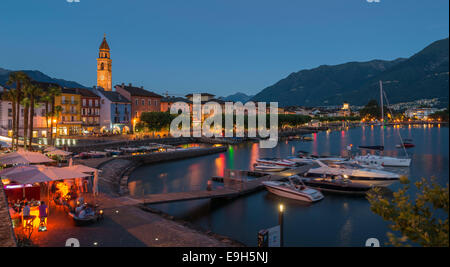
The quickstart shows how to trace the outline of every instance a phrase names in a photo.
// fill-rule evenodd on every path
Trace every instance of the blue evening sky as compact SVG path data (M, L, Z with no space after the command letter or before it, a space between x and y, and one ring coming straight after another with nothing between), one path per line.
M374 59L394 59L398 57L409 57L434 41L448 37L449 0L382 0L378 3L370 3L365 0L82 0L78 3L69 3L65 0L0 0L0 67L8 69L28 69L39 70L53 77L76 81L86 86L96 85L96 60L98 49L105 32L110 46L113 63L113 84L130 83L161 93L181 94L204 91L223 96L239 91L254 94L293 72L326 64L338 64L350 61L364 61Z

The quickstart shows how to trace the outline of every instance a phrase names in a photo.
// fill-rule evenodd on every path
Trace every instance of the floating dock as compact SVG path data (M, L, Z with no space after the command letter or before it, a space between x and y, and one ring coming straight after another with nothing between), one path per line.
M143 200L143 204L157 204L177 202L204 199L233 198L254 192L263 188L264 186L261 182L268 181L275 181L280 180L292 175L301 175L308 171L313 166L311 165L303 166L272 174L268 174L258 178L249 181L239 180L236 178L222 178L224 182L224 187L210 190L204 190L185 192L180 192L157 194L148 194L138 198Z

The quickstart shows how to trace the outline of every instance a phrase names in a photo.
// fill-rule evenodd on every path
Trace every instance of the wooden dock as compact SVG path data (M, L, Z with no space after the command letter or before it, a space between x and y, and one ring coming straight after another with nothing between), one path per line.
M210 190L204 190L185 192L180 192L156 194L148 194L138 198L142 200L143 204L158 204L193 200L206 199L233 198L254 192L263 188L262 181L273 181L280 180L292 175L302 174L308 171L313 165L307 165L292 169L291 169L277 173L264 176L260 178L244 182L241 181L229 184L221 188Z

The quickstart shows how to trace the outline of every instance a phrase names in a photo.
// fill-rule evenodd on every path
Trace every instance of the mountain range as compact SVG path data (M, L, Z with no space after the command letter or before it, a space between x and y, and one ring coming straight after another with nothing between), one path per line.
M420 99L439 98L440 102L448 105L449 87L449 39L447 38L432 43L419 52L408 58L400 58L393 60L373 60L366 62L352 62L336 65L323 65L316 68L298 71L289 75L285 78L266 88L254 96L239 92L220 99L227 101L277 101L281 107L286 106L323 106L340 105L344 102L348 102L352 105L364 105L371 99L379 99L379 80L383 81L383 87L390 103L408 102ZM52 82L68 88L88 88L78 83L61 79L53 78L37 70L22 70L33 80L43 82ZM0 85L5 86L10 70L0 68Z
M55 83L63 87L72 88L88 88L78 83L73 81L69 81L62 79L53 78L48 76L40 71L36 70L22 70L23 72L29 76L32 80L42 82ZM11 70L0 68L0 85L2 86L6 86L6 82L8 81Z
M426 98L439 98L441 102L448 103L449 87L449 38L434 42L409 58L400 58L391 61L383 60L374 60L366 62L350 62L338 65L323 65L316 68L293 73L271 86L264 89L253 97L251 101L278 101L280 106L298 105L303 106L318 106L341 105L345 100L352 105L364 105L371 99L379 99L379 80L383 81L383 86L390 103L406 102Z
M248 95L244 93L239 92L225 97L220 97L218 98L224 101L239 102L245 103L251 100L253 96L252 95Z

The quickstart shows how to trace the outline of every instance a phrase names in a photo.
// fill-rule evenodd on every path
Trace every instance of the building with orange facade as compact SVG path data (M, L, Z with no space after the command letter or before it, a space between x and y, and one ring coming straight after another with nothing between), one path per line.
M153 92L145 90L143 87L134 87L131 83L127 86L122 83L121 85L116 85L115 88L116 91L131 102L132 121L139 121L140 115L144 112L161 112L161 102L162 96Z

